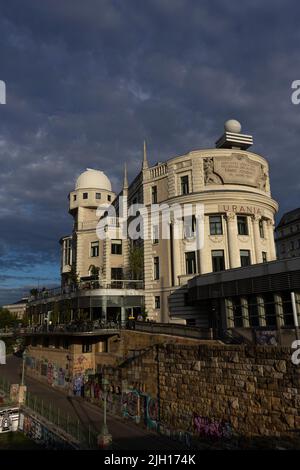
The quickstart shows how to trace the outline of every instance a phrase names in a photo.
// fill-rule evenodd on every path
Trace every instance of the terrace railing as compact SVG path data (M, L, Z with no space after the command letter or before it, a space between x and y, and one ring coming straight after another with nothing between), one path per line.
M36 294L29 297L29 301L39 300L59 296L65 296L82 291L100 289L116 289L123 290L125 289L140 290L144 288L144 282L141 280L125 280L112 280L108 282L101 280L90 280L80 281L77 286L72 286L60 287L49 289L43 289L37 292Z

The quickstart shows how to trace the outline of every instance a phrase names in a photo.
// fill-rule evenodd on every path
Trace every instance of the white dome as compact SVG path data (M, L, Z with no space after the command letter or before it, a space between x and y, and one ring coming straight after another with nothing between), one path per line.
M224 126L225 130L225 131L233 133L240 133L241 131L241 126L240 122L234 119L231 119L226 121Z
M110 191L112 190L111 183L107 176L101 171L87 168L79 177L78 176L75 187L75 190L80 189L97 189Z

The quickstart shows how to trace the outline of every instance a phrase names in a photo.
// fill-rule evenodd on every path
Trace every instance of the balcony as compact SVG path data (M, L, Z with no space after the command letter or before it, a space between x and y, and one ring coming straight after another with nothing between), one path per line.
M74 297L80 293L83 293L88 291L103 290L144 290L144 282L141 280L112 280L108 282L101 280L86 280L84 281L80 281L77 286L72 286L60 287L49 289L44 289L40 291L35 295L31 295L29 298L29 302L33 302L39 300L46 300L51 298L60 296L68 298L69 297Z

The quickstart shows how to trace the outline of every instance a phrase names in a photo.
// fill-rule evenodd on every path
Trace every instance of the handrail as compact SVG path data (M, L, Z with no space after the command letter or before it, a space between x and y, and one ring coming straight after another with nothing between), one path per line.
M41 290L35 295L31 295L28 302L42 299L46 299L50 297L54 297L62 295L67 295L78 292L87 290L104 289L131 289L140 290L144 288L144 280L116 279L118 280L111 280L108 282L100 280L93 280L81 281L75 286L70 286L60 287L49 289L45 289Z

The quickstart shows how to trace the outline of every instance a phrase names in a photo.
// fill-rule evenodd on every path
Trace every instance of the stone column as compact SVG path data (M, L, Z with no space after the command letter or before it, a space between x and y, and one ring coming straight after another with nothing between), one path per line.
M237 226L237 221L236 214L232 212L228 212L226 215L227 224L228 242L229 259L230 263L230 268L240 267L240 256L237 235L238 235Z
M256 263L262 263L262 255L260 235L260 229L259 227L260 217L256 215L252 217L252 222L254 241L254 247L255 251Z
M284 319L283 310L282 299L281 295L277 294L274 294L275 311L276 315L276 325L279 330L284 324Z
M212 267L211 252L209 248L208 250L208 223L209 217L204 215L204 219L202 222L204 225L204 234L203 246L199 251L199 255L200 265L198 268L199 273L202 274L208 273L212 271Z
M236 325L234 325L234 320L233 307L232 302L230 298L226 298L225 300L226 318L226 327L228 328L232 328Z
M111 265L110 261L111 257L111 251L110 253L111 247L111 242L109 238L106 238L104 241L103 246L104 244L104 264L105 276L105 280L106 284L110 284L111 280Z
M173 237L173 258L174 280L174 285L177 286L179 285L179 280L178 276L185 274L185 272L182 272L181 259L181 248L183 233L183 224L181 220L174 220L172 226L173 224L173 231L172 229Z
M104 294L102 297L102 306L101 304L102 308L101 319L104 320L105 324L107 321L107 298Z
M247 328L248 327L250 326L249 318L249 314L248 303L247 298L243 297L241 297L241 305L242 315L243 327Z
M259 296L257 296L257 302L259 321L259 326L266 326L265 310L264 301L263 297Z
M274 229L273 220L269 219L267 221L267 231L268 243L269 247L270 261L275 260L276 260L276 253L274 235Z

